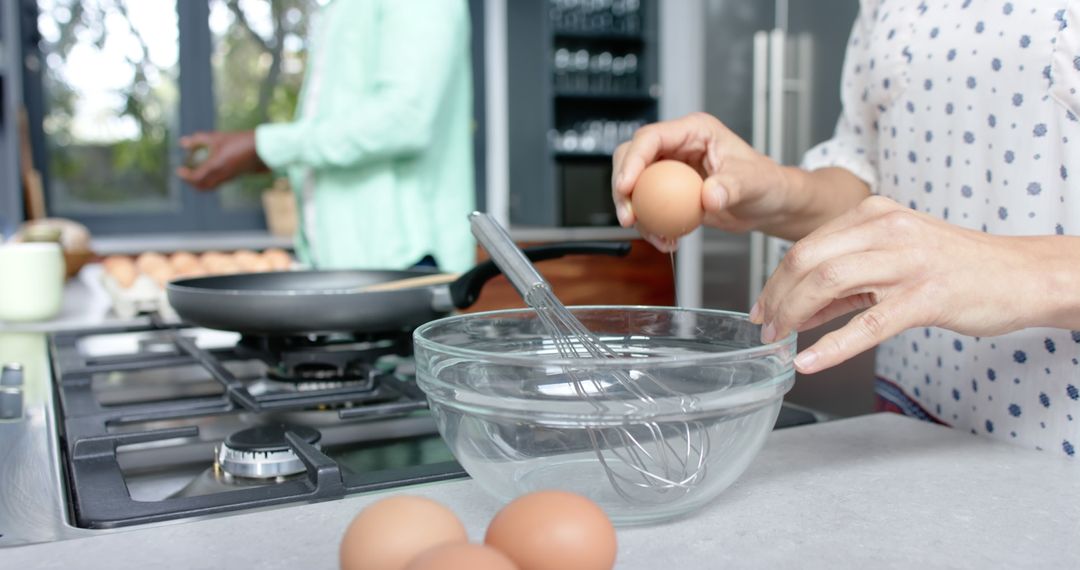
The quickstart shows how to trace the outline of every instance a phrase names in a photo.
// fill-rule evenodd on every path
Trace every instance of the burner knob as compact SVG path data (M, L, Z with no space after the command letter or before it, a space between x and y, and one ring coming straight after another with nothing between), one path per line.
M21 388L11 388L5 387L0 389L0 420L10 420L22 418L23 402L23 393Z
M0 386L7 387L18 387L23 385L23 366L18 363L5 363L0 374Z

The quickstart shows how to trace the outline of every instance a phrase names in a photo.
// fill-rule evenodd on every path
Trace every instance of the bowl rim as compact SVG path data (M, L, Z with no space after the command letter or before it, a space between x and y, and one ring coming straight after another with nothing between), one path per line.
M451 345L425 338L424 334L437 327L450 325L460 321L525 313L535 314L535 310L527 307L454 315L427 322L413 331L413 344L449 356L471 359L478 359L492 363L533 367L539 364L534 355L520 355L490 352ZM779 349L794 345L798 334L793 331L784 338L768 344L730 351L692 355L679 355L650 357L647 361L638 357L624 357L597 359L588 359L604 367L624 367L631 364L639 367L668 364L674 362L689 365L705 365L713 363L747 359L774 353ZM749 322L749 315L741 312L715 309L648 305L574 305L566 307L573 312L590 310L675 313L681 312L721 317L733 317L741 321ZM543 366L569 366L580 365L583 359L552 357L542 359Z

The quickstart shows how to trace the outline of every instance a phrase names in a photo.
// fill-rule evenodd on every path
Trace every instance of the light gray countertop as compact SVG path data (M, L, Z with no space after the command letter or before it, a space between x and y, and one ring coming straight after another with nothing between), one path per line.
M774 432L751 468L713 504L685 519L668 524L619 529L618 569L772 568L1080 568L1080 463L1053 454L1029 451L962 432L889 414L860 417ZM0 567L19 568L195 569L199 568L336 569L338 541L347 523L359 510L386 492L326 502L146 528L61 542L0 550ZM394 491L427 496L447 504L462 518L474 540L479 540L499 505L468 479Z

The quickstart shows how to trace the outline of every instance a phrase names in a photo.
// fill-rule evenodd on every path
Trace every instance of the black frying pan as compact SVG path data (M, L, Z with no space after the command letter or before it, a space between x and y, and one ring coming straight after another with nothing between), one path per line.
M301 271L227 275L184 279L172 282L166 286L169 303L183 320L203 327L252 334L284 336L339 332L360 333L410 330L426 322L445 316L455 308L467 308L475 302L484 284L501 272L493 262L487 261L477 265L451 283L385 291L359 291L365 286L428 275L431 271L415 270L389 271ZM546 245L524 249L526 255L535 262L576 254L627 255L632 247L628 242L578 242Z

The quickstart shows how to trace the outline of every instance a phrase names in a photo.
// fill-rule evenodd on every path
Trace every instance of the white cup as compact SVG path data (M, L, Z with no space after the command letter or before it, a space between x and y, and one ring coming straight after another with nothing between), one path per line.
M49 319L57 314L61 306L64 281L65 263L61 247L58 243L12 243L0 245L0 321L32 321Z

